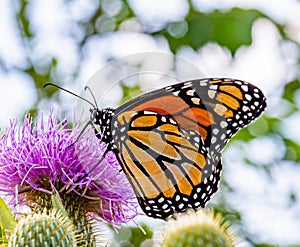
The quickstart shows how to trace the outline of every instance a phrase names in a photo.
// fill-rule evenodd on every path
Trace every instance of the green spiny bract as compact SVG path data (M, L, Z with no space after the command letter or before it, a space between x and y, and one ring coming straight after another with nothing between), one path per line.
M86 199L82 197L78 197L78 195L73 192L68 193L63 193L59 196L61 197L63 206L64 206L70 220L73 224L77 237L77 246L80 247L90 246L91 247L96 246L97 242L95 229L93 227L93 220L89 219L87 215L88 209L88 204ZM45 207L47 210L51 210L53 207L51 200L51 195L45 193L39 192L32 192L27 199L35 202L32 208L34 212L41 212Z
M73 226L70 222L68 218L63 217L60 213L53 210L48 214L47 214L46 210L42 213L31 214L20 220L17 224L12 235L10 237L8 247L39 247L41 246L46 247L69 247L76 246L77 241Z

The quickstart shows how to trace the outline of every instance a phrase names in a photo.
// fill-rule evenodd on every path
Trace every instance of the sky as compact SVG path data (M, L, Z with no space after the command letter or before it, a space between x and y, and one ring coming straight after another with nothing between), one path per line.
M50 55L56 54L60 62L57 72L66 82L67 88L80 94L84 82L90 83L97 70L102 75L107 68L113 68L117 65L113 62L107 66L106 61L108 56L119 57L121 62L140 58L133 54L148 52L154 54L152 60L145 65L145 69L152 68L161 73L169 73L169 67L158 68L156 60L169 51L167 44L162 40L158 41L146 35L126 32L127 25L123 24L124 32L116 34L108 34L100 38L91 39L84 49L85 54L75 82L70 81L68 71L76 70L78 55L76 40L69 38L73 35L80 37L81 32L70 24L70 20L82 20L92 12L95 2L83 0L73 1L67 10L60 0L51 1L32 1L32 17L34 26L39 32L33 43L31 58L45 63ZM266 174L243 165L243 158L236 155L241 148L246 155L263 164L278 162L284 153L284 145L274 137L262 140L258 138L247 144L234 143L224 152L224 163L229 164L224 171L224 176L240 191L229 200L240 209L252 233L265 241L281 243L300 243L300 233L299 205L285 209L289 189L298 193L300 171L287 162L272 171L275 179L271 182ZM197 52L185 47L179 51L179 60L197 75L203 74L208 77L228 76L252 82L264 91L268 99L268 115L281 117L279 102L283 83L295 77L297 73L296 63L300 52L294 44L282 41L275 25L266 19L260 19L254 23L252 31L253 43L248 47L240 47L233 61L228 50L213 43L207 44ZM0 67L0 104L4 106L0 108L0 125L2 130L9 126L9 119L21 116L36 100L34 85L30 79L16 70L17 67L26 67L29 52L22 47L13 17L15 6L8 0L0 0L0 55L5 62L5 69ZM271 3L267 0L230 0L226 1L212 0L194 0L195 6L201 10L210 12L216 9L228 9L232 7L257 8L276 20L287 25L291 37L300 42L300 22L298 21L300 13L300 2L295 0L275 1ZM131 0L130 2L139 17L153 29L168 20L179 20L186 15L188 6L185 0L167 0L163 1ZM284 120L282 133L300 143L300 132L291 132L290 129L299 129L300 113ZM106 85L111 91L100 91L96 98L104 99L102 104L115 106L118 102L111 100L121 97L120 88ZM154 85L153 80L160 77L160 73L149 75L144 75L142 87L146 90L162 86L160 80ZM65 102L63 107L68 108L77 103L71 95L61 94ZM107 11L113 13L121 2L114 0L114 7L107 1ZM43 101L40 107L45 108L50 104L56 106L53 102ZM132 21L131 25L139 31L140 26ZM187 79L188 75L180 77L177 73L174 78ZM103 80L102 88L107 87ZM109 96L112 91L114 98ZM163 57L168 60L168 54ZM108 24L102 28L109 28ZM116 81L117 77L111 79Z

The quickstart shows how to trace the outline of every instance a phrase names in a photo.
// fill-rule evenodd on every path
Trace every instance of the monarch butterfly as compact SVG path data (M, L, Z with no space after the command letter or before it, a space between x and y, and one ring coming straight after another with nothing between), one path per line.
M222 166L221 157L221 151L232 136L241 128L247 125L261 114L266 106L266 99L260 89L251 84L244 81L225 78L211 78L183 82L144 94L126 103L115 109L109 108L101 109L89 102L94 107L90 109L90 124L94 125L96 136L109 145L107 151L113 151L117 157L134 190L139 203L145 214L151 217L165 219L177 212L183 212L189 208L196 209L204 207L218 188ZM48 82L44 87L48 85L57 86Z

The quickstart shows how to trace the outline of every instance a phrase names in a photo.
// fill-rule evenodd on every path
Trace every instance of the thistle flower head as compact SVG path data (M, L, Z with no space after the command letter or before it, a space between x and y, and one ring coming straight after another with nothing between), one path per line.
M206 246L215 246L234 247L236 243L236 238L234 234L229 227L229 223L224 221L220 215L214 215L212 211L200 211L200 210L196 212L191 211L181 215L177 215L175 220L171 220L166 224L164 232L162 238L162 242L161 247L172 247L195 246L203 247Z
M72 129L68 128L67 119L59 120L59 114L51 111L47 121L44 121L43 113L39 115L34 125L28 114L20 126L17 120L11 121L10 127L0 140L0 193L13 198L12 203L33 206L39 199L39 203L48 198L40 195L49 195L53 193L59 193L63 200L73 202L80 202L83 212L95 219L105 221L114 225L128 221L137 215L137 203L134 199L134 194L130 185L122 171L113 152L109 151L99 165L101 157L105 150L105 146L101 145L92 130L82 136L75 142L79 134L79 124ZM91 171L93 167L98 164L97 169Z

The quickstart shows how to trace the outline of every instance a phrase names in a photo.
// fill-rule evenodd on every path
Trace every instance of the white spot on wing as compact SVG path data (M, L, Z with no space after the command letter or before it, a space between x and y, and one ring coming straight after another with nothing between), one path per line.
M192 98L191 100L194 104L199 105L200 103L200 99L198 98Z
M245 112L249 111L249 107L247 106L243 106L242 109L243 112Z
M186 94L190 96L193 96L195 92L195 90L188 90Z
M148 111L144 111L145 116L146 115L150 115L154 114L154 112Z
M218 85L211 85L210 88L212 90L217 90L218 89Z
M251 101L252 97L251 95L247 94L245 94L245 98L249 101Z
M260 95L258 93L254 93L254 97L259 98L260 98Z
M220 124L221 128L226 128L228 125L226 121L222 121Z
M192 86L192 82L188 82L184 83L184 86L182 86L182 89L187 88Z
M171 117L170 119L170 123L175 124L177 124L176 121L174 121Z
M214 135L211 139L211 143L214 144L216 141L217 140L215 136Z
M248 92L248 85L243 85L240 87L244 90L242 91Z
M176 91L172 93L174 96L178 97L179 91Z
M215 97L216 91L214 90L208 90L208 95L210 98L214 98Z

